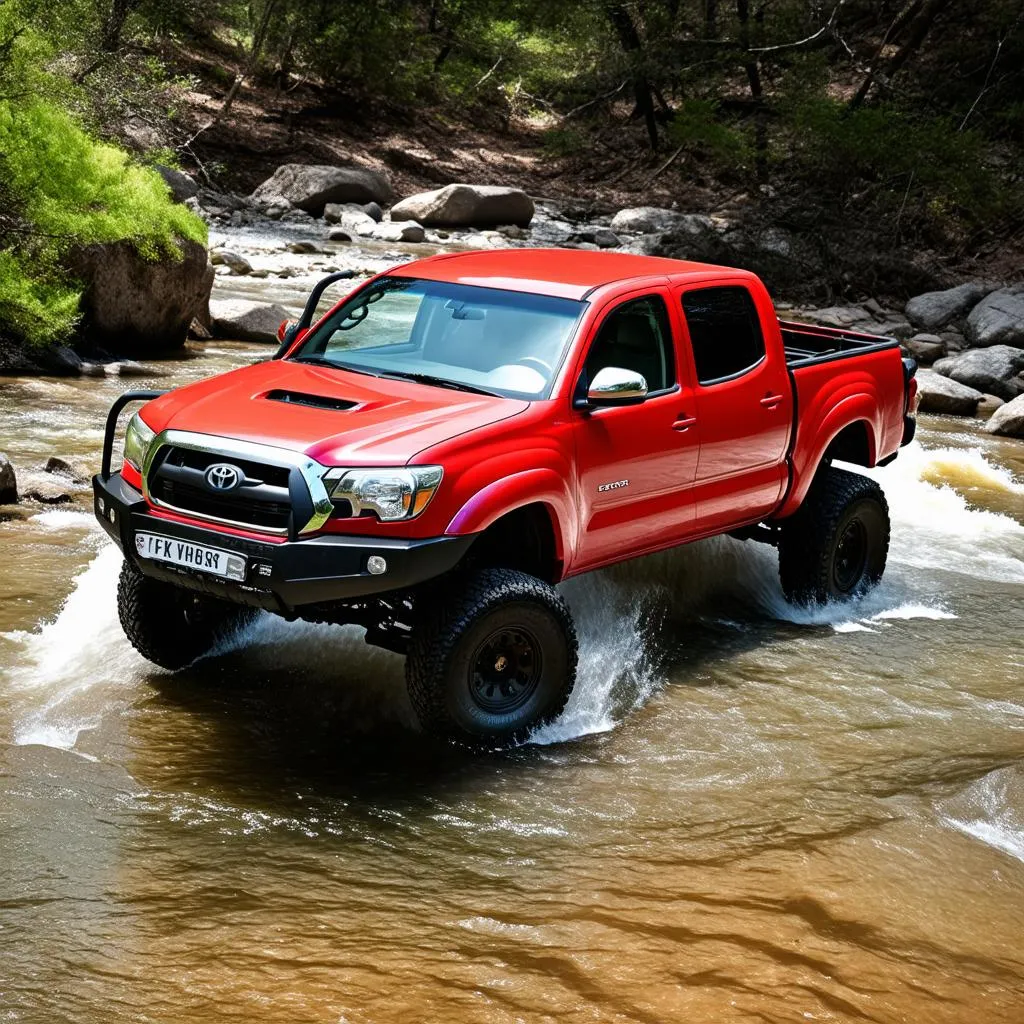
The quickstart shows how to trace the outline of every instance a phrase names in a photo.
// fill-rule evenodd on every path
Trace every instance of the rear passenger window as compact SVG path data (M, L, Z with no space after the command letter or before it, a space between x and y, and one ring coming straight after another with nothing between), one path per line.
M635 371L645 378L649 392L658 392L671 387L675 382L673 343L666 305L660 297L653 295L623 303L606 317L591 348L586 364L587 379L591 382L600 370L609 366Z
M741 374L757 365L766 354L757 311L750 293L742 286L723 286L686 291L681 300L690 337L699 382L706 385Z

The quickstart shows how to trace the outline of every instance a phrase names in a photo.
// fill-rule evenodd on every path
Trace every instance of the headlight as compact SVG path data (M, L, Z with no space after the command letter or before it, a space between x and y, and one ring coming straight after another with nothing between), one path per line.
M155 436L155 432L148 427L137 412L129 421L125 436L124 449L124 459L137 470L141 472L148 449Z
M343 470L332 491L332 498L349 501L354 517L366 511L374 512L382 521L395 521L414 518L424 510L436 492L443 475L442 467L412 467L391 469Z

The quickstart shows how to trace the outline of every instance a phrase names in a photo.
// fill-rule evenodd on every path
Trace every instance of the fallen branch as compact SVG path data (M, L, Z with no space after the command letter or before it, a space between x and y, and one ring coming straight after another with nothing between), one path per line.
M645 185L649 185L677 159L682 153L685 148L685 143L677 148L653 173L647 181Z

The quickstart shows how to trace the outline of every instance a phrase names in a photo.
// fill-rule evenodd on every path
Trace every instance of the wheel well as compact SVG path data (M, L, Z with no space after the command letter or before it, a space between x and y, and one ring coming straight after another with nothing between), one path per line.
M872 463L872 453L867 422L857 421L849 425L839 432L829 445L822 460L822 466L836 460L871 468Z
M468 555L477 565L518 570L548 582L557 582L560 576L554 525L548 507L541 503L534 503L505 514L487 528L474 543Z

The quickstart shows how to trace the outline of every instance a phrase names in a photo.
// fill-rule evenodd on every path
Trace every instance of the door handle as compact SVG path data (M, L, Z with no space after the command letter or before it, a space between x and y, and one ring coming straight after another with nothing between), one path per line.
M783 400L783 396L779 394L768 394L760 400L760 404L767 409L773 409L779 405Z
M694 425L697 421L696 417L688 417L684 414L680 414L680 416L672 425L672 429L678 431L683 432L689 429L690 426Z

